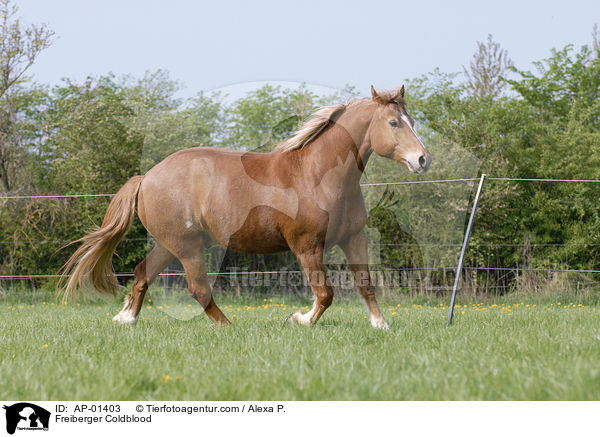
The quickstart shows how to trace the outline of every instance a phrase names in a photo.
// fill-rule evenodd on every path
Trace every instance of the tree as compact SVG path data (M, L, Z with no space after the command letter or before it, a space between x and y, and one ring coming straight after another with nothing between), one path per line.
M521 177L538 178L600 179L600 57L585 45L577 53L573 53L573 47L569 45L561 50L553 50L550 57L534 64L537 72L514 70L520 75L520 79L509 82L519 94L524 111L521 122L523 126L521 147L515 148L515 158L519 163ZM597 201L598 189L595 184L577 183L551 183L524 186L520 189L527 200L522 215L523 226L542 243L570 243L556 248L547 248L539 252L539 259L547 262L562 263L568 258L570 265L582 268L596 268L597 250L591 245L600 242L600 212Z
M20 20L16 15L18 10L17 6L11 4L10 0L0 0L0 179L5 190L10 191L13 185L13 169L17 166L21 156L19 148L18 120L19 110L24 109L18 104L23 102L23 89L18 86L26 80L25 73L32 66L40 52L49 47L54 33L43 24L39 25L22 26Z
M129 105L133 110L133 115L127 119L134 130L144 137L143 151L139 171L144 173L168 156L176 151L192 147L217 147L221 145L225 115L220 93L214 93L207 95L200 93L192 99L185 100L174 98L175 93L180 90L180 84L170 79L165 71L160 70L152 73L146 73L142 79L136 81L129 79L121 81L121 86L128 94Z
M501 95L506 85L505 80L505 75L513 64L508 55L507 51L501 48L500 44L494 41L491 33L487 39L487 43L477 42L478 49L472 58L469 69L463 68L466 79L466 88L469 93L477 98L495 98Z
M293 90L267 84L262 87L233 102L227 109L227 128L224 134L224 145L230 148L269 151L279 142L288 137L298 128L300 124L315 108L316 96L303 86Z
M55 87L49 95L38 122L44 129L37 153L32 154L36 191L41 194L68 194L75 193L92 194L116 192L128 178L139 173L139 166L144 137L132 127L128 119L134 115L127 90L120 86L112 76L95 79L89 78L82 84L67 81L64 85ZM42 199L32 201L20 200L10 203L0 225L7 238L20 242L13 248L18 251L10 268L14 272L35 271L39 273L55 273L69 255L69 250L56 251L63 245L87 233L93 225L101 223L110 197ZM115 268L130 270L145 254L145 232L137 222L120 248L121 258L115 258Z

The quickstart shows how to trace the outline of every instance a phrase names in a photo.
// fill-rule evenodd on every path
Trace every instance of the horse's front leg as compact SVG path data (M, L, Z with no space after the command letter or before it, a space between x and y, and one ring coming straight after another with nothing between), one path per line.
M324 312L332 303L334 294L329 279L327 270L323 262L323 251L320 249L314 249L295 254L296 255L304 270L312 289L315 299L312 309L304 314L299 310L290 317L289 323L298 323L304 325L312 325L316 323Z
M366 305L370 317L371 325L376 328L385 329L390 329L381 312L375 298L374 288L372 283L368 266L368 241L364 230L352 236L340 246L346 255L349 265L355 276L355 282Z

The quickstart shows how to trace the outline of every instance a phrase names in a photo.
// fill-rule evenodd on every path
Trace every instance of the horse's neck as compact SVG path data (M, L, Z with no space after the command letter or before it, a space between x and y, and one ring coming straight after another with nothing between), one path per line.
M371 152L366 136L372 114L354 111L342 115L334 124L327 129L311 144L301 151L302 155L302 161L305 172L309 173L316 178L316 183L320 183L325 178L331 183L336 183L340 185L352 184L358 186L361 177Z

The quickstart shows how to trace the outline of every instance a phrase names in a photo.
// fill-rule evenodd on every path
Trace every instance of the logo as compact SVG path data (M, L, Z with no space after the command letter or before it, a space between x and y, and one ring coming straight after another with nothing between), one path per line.
M51 413L45 409L34 404L21 402L23 403L17 403L10 406L2 406L6 411L6 429L9 434L14 434L16 430L48 430L50 417Z

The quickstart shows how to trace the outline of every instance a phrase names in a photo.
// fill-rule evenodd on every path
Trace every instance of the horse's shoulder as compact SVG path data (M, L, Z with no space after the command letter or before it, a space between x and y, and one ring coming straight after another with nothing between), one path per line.
M247 174L257 181L265 185L276 186L280 188L285 188L292 187L295 172L286 156L276 152L266 153L246 152L241 157L242 163Z

